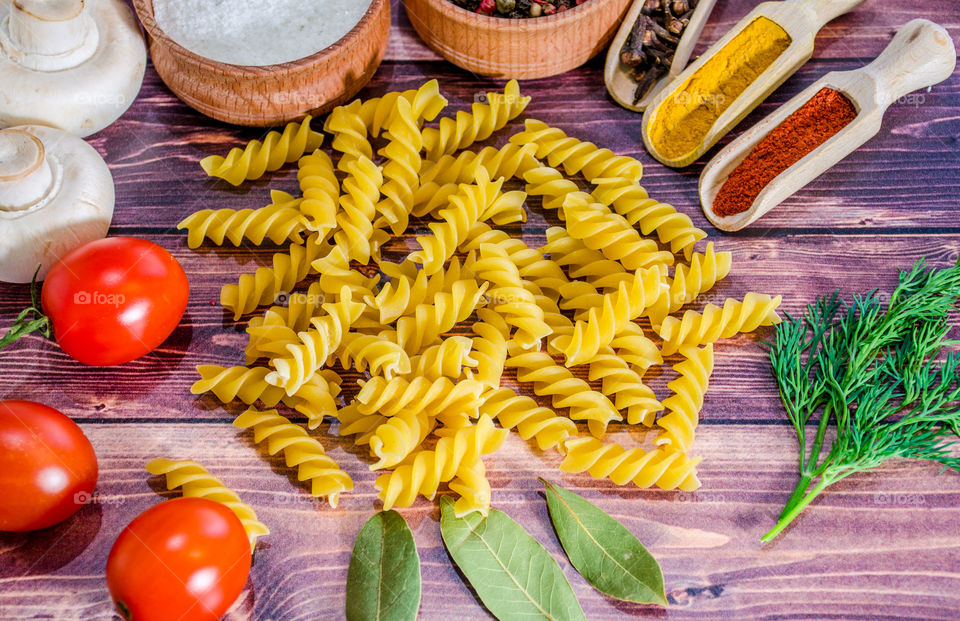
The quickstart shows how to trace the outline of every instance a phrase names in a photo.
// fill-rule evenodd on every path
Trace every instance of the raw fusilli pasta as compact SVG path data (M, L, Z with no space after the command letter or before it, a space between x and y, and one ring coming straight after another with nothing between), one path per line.
M659 447L648 452L638 447L629 449L612 442L605 443L595 438L578 437L569 439L565 442L566 456L560 466L562 471L574 473L587 472L595 479L608 478L619 486L632 481L637 487L648 488L655 485L666 490L679 489L692 492L701 486L695 471L700 458L690 458L675 449L668 447Z
M395 268L396 272L393 278L384 284L380 291L374 296L367 295L365 302L379 311L379 319L382 324L391 323L400 317L415 312L417 306L428 302L441 292L449 292L454 282L474 277L469 270L463 270L458 259L453 259L447 268L428 276L425 271L417 269L415 264L406 262ZM403 273L405 264L413 267L413 277ZM380 267L385 271L391 270L394 264L383 262Z
M309 128L312 117L308 115L301 123L294 122L287 124L282 133L271 130L262 142L255 140L250 141L243 149L235 148L230 151L226 158L219 156L209 156L200 161L200 165L208 175L221 178L236 186L247 180L259 179L267 172L275 171L285 164L296 161L305 153L314 151L322 145L323 135Z
M751 332L762 326L774 325L781 322L776 310L782 300L780 296L773 298L767 295L749 292L742 301L727 297L722 308L712 304L706 305L701 313L690 310L684 313L682 319L667 317L662 323L659 334L664 341L662 348L663 355L672 355L683 345L702 345L714 342L722 338L729 338L739 333Z
M644 315L648 317L655 328L659 327L668 315L675 312L687 304L692 302L701 294L709 290L720 280L727 276L731 268L732 257L729 252L716 253L712 242L709 242L705 254L697 253L693 254L690 265L681 264L676 267L674 279L667 279L669 288L667 293L647 308Z
M373 221L376 217L376 209L384 179L380 169L369 157L361 156L346 165L347 176L343 183L344 194L340 198L340 210L337 214L336 221L338 229L334 235L336 245L342 249L349 258L366 265L372 256L377 257L381 241L374 233Z
M415 377L411 379L396 377L390 380L375 375L369 380L361 383L362 387L356 398L357 408L363 414L377 413L384 416L393 416L408 412L419 412L435 418L448 410L455 410L468 414L475 419L481 397L484 386L475 380L466 379L455 382L445 376L432 381L422 377Z
M655 443L670 445L685 453L689 451L694 439L694 433L699 421L699 415L709 383L709 378L713 369L713 345L709 344L701 348L693 346L684 346L679 349L683 360L672 367L678 374L677 378L669 383L668 387L673 393L662 403L668 412L657 421L657 426L662 428Z
M377 229L389 224L393 234L399 234L407 228L409 214L414 202L414 194L420 183L420 171L422 164L420 153L423 145L423 141L418 122L414 115L409 102L401 97L397 101L394 113L388 122L386 136L390 142L379 152L386 160L383 169L383 176L386 180L381 189L382 199L376 206L377 212L381 214L383 222L377 221Z
M423 442L435 425L435 420L423 412L407 411L388 418L384 423L379 425L369 440L371 452L379 460L370 466L370 470L390 468L400 463Z
M411 370L411 375L432 381L445 377L456 380L473 375L468 369L478 366L478 360L472 357L473 342L469 337L461 336L451 336L446 338L439 344L426 348L422 353L410 358Z
M607 177L622 177L637 182L642 175L642 164L634 158L617 155L608 149L598 147L594 144L570 137L560 130L538 120L528 119L525 123L525 131L516 134L509 139L516 144L526 144L533 143L538 145L537 158L547 160L550 166L555 168L562 165L568 174L573 175L580 173L589 181Z
M238 247L246 240L258 246L268 239L275 244L280 244L286 241L302 242L302 234L307 228L307 221L298 208L301 201L283 192L274 191L273 196L273 203L259 209L240 209L199 210L178 223L178 229L188 229L188 247L194 249L200 247L206 238L221 246L226 240Z
M312 495L316 497L327 497L329 504L335 508L338 503L340 494L353 489L353 481L325 451L320 443L309 435L306 430L278 414L276 410L260 411L251 408L236 418L233 424L240 429L253 429L254 442L258 444L265 441L268 454L273 455L282 452L287 466L297 468L299 481L310 481Z
M396 343L394 339L379 335L368 335L353 333L345 333L337 353L340 363L345 368L352 368L361 373L366 372L368 368L371 374L383 376L387 379L392 379L395 375L411 373L411 360L401 346Z
M252 367L236 366L228 368L216 365L198 365L197 370L201 378L191 386L191 393L197 395L210 392L223 403L228 403L238 398L247 405L251 405L258 400L267 407L272 407L279 403L285 396L283 389L273 386L265 380L271 370L263 367Z
M507 342L509 335L509 327L500 315L486 309L481 309L477 311L481 321L473 324L472 329L476 336L472 339L474 354L476 361L476 370L473 377L488 387L493 388L499 388L501 378L508 353Z
M253 508L242 501L236 492L224 485L222 481L208 472L201 464L192 460L174 460L163 458L155 458L146 464L146 469L151 475L165 476L167 490L181 488L183 497L202 498L223 504L237 516L246 532L252 552L255 548L258 537L270 534L270 530L257 516Z
M463 151L457 156L445 155L435 162L425 165L421 181L422 185L433 183L440 186L473 182L476 178L479 168L483 168L491 179L506 178L522 178L523 174L539 165L535 157L536 145L516 145L508 143L499 149L488 146L476 152L468 150Z
M474 279L457 281L452 284L451 291L438 293L433 304L422 304L417 306L413 314L398 318L396 326L398 342L409 355L415 355L438 340L442 334L450 330L458 323L470 316L481 301L487 285L479 286Z
M300 210L307 219L307 225L311 230L320 231L324 239L337 225L336 217L340 193L340 187L331 158L323 150L318 149L311 154L303 157L298 162L298 180L303 197L299 205Z
M641 376L630 368L629 364L608 347L604 347L589 362L588 380L592 382L601 381L601 393L612 400L617 408L626 415L627 422L632 425L652 426L657 413L665 407L657 400L653 391L643 383Z
M461 496L454 503L454 515L461 518L472 512L478 512L485 517L489 514L491 499L491 487L486 475L486 468L482 459L478 458L470 462L463 462L457 470L455 478L450 481L448 488Z
M540 166L524 172L523 178L526 183L525 190L529 196L542 196L542 208L552 210L558 210L558 215L562 220L564 216L562 208L564 201L569 197L574 197L586 202L590 199L590 194L583 192L575 182L566 178L561 172L552 167Z
M489 392L484 395L484 402L480 407L480 413L495 418L505 429L516 429L521 438L525 440L535 439L539 448L544 450L561 446L566 439L578 435L577 427L573 420L558 415L551 409L541 406L530 397L518 395L514 390L504 387Z

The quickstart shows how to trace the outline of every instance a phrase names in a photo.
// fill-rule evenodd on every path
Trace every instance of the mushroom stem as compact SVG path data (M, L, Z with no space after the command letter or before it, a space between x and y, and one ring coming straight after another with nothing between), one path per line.
M16 212L25 210L36 204L47 195L54 182L53 174L45 155L43 143L36 137L24 131L16 129L0 130L0 212Z
M38 71L59 71L76 67L91 58L97 50L99 39L99 32L95 21L85 9L83 0L15 0L7 22L8 41L10 56L23 66Z

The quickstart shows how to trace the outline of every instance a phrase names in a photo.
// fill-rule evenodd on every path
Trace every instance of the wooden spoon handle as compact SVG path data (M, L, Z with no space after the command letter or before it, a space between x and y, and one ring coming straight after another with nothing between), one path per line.
M866 0L788 0L793 4L803 9L811 17L817 31L827 23L839 16L844 14L856 8Z
M871 63L862 70L871 75L876 83L878 104L886 106L913 91L931 86L945 80L953 73L956 63L956 51L950 36L943 27L926 19L915 19L902 26L885 50Z

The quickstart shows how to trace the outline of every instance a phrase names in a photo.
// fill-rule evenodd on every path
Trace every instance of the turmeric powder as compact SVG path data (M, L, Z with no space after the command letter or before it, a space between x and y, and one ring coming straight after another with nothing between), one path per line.
M704 140L710 129L722 114L790 45L791 37L783 28L768 18L761 16L752 21L659 105L649 131L651 144L660 155L673 161L693 152Z

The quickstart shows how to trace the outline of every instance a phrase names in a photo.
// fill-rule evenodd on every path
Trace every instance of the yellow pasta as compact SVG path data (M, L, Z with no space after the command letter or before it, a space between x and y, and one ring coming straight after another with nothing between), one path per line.
M445 377L456 380L473 375L468 369L478 366L478 360L472 357L473 340L464 336L451 336L446 338L439 344L426 348L422 353L410 358L411 375L432 381Z
M476 362L476 370L473 377L489 388L499 388L501 378L508 353L507 343L510 328L499 314L487 309L479 309L478 314L481 320L473 324L472 329L476 336L472 339L472 343Z
M398 342L408 354L415 355L439 340L440 336L471 315L483 298L487 285L478 285L474 279L454 281L450 292L437 293L433 304L422 304L417 306L413 315L403 316L397 320L396 329Z
M270 372L269 368L236 366L228 368L216 365L198 365L197 370L201 378L191 386L191 393L197 395L210 392L223 403L231 403L235 398L250 406L258 400L267 407L273 407L285 398L284 390L268 383L265 378Z
M356 401L351 404L338 410L336 417L340 421L339 432L340 437L355 435L354 442L357 446L368 445L371 439L378 429L390 419L377 413L371 414L363 414L357 407Z
M288 397L284 400L297 411L308 418L308 429L315 429L323 423L325 417L335 417L338 410L336 399L340 392L341 379L337 373L329 369L324 369L314 375L298 389L292 399Z
M639 488L658 487L665 490L680 489L684 491L694 491L701 486L695 469L701 458L690 458L678 451L669 447L660 447L648 452L638 447L629 449L612 442L605 443L595 438L577 437L565 441L566 456L560 466L561 470L572 473L588 472L595 479L607 478L619 486L631 482Z
M328 296L339 296L344 287L348 288L355 299L362 300L372 295L373 291L379 280L379 276L368 278L362 273L350 267L349 251L343 246L337 245L329 253L313 262L312 267L313 271L319 274L318 284L321 291Z
M584 242L587 247L599 251L609 259L621 262L625 268L632 271L657 264L672 265L675 259L671 253L659 250L656 242L640 237L639 233L621 216L612 212L598 203L589 203L574 197L567 197L562 205L568 231L571 236Z
M767 295L751 292L741 301L731 298L726 299L722 308L712 304L706 305L701 313L691 310L684 313L682 319L667 317L662 323L659 334L664 341L662 351L664 355L671 355L684 345L703 345L714 342L722 338L729 338L739 333L751 332L762 326L774 325L780 323L780 318L776 311L782 299L779 295L773 298Z
M378 229L388 225L396 236L407 228L410 211L413 205L414 194L420 183L419 175L422 164L420 153L423 145L423 141L418 122L408 101L402 97L397 100L393 115L388 122L386 135L389 142L379 153L387 159L383 169L383 176L386 180L381 189L382 199L376 206L377 213L381 214L382 222L378 220L376 224Z
M486 468L482 459L478 458L470 462L461 463L449 485L450 490L460 495L454 504L454 516L461 518L473 512L478 512L485 517L489 514L491 499L491 487L486 475Z
M370 466L370 470L390 468L400 463L423 442L435 425L435 420L422 411L418 412L409 411L390 417L382 424L378 426L369 440L371 452L379 460Z
M292 198L289 194L275 191L273 195L273 203L259 209L240 209L199 210L178 223L178 229L188 229L188 247L194 249L200 247L206 238L218 245L223 245L226 240L238 247L246 240L258 246L268 239L275 244L280 244L286 241L303 242L302 234L307 228L308 222L299 209L301 200Z
M276 410L260 411L251 408L236 418L233 425L241 429L252 429L255 444L266 443L267 452L272 456L282 452L287 466L297 469L299 481L310 481L312 495L316 497L326 497L331 507L336 508L341 493L353 490L353 480L333 459L328 456L320 443L309 435L305 429L292 423L286 418L278 414Z
M225 284L221 290L220 301L223 306L234 313L234 321L239 320L241 316L254 310L259 307L276 302L279 296L289 293L313 271L312 266L313 261L329 252L330 247L321 241L319 234L315 233L309 237L304 245L291 244L288 253L277 253L273 255L272 267L259 267L254 274L242 274L237 284Z
M614 404L626 417L627 422L632 425L652 426L657 413L666 407L658 401L653 391L643 383L641 376L630 368L629 364L608 347L604 347L589 362L588 380L592 382L601 381L601 393L612 400Z
M539 165L535 157L536 145L517 145L509 143L500 148L485 147L478 151L463 150L458 156L445 155L435 162L425 165L421 181L422 185L433 184L437 186L470 183L475 179L479 169L483 167L490 179L506 178L521 178L525 173Z
M689 266L681 264L676 267L674 278L667 280L669 288L668 292L645 310L644 315L649 318L654 328L659 328L665 318L696 299L699 295L708 291L720 280L726 277L731 269L732 257L729 252L715 253L712 241L707 246L705 253L693 253Z
M634 158L616 155L608 149L598 147L592 143L569 137L565 133L538 120L528 119L525 123L525 130L511 137L511 142L518 144L536 144L538 148L536 155L539 159L546 159L551 167L555 168L562 165L568 174L573 175L580 173L589 181L605 177L622 177L637 182L642 175L642 164Z
M337 230L334 236L336 243L350 258L364 264L369 263L371 256L376 257L382 240L374 234L373 222L376 217L376 209L384 179L380 168L369 158L361 156L346 166L347 176L343 183L344 194L340 198L340 209L336 217Z
M226 158L219 156L209 156L200 161L200 165L209 176L221 178L236 186L247 180L259 179L267 172L275 171L285 164L296 161L307 152L312 152L322 144L323 135L309 128L312 117L308 115L302 122L291 122L281 132L270 131L262 142L253 139L243 149L235 148L230 151Z
M660 350L652 340L647 337L640 326L631 322L623 330L618 331L610 345L614 349L618 356L630 365L638 374L643 375L650 367L661 364L663 360Z
M656 440L657 445L669 445L685 453L689 451L694 439L694 433L699 421L699 415L709 383L709 378L713 370L713 345L709 344L701 348L693 346L684 346L679 350L683 360L672 367L678 374L677 378L669 383L668 387L672 393L663 403L668 412L657 421L657 426L661 428Z
M311 154L303 157L298 162L298 180L303 197L299 205L300 210L307 219L307 225L311 230L318 231L325 237L337 226L336 217L340 193L340 187L331 158L321 150L318 149Z
M570 197L579 199L585 202L590 200L590 195L582 191L576 183L564 177L561 172L552 167L541 166L529 170L523 174L523 178L526 183L525 190L529 196L540 196L543 209L558 210L558 214L561 219L565 218L562 208L564 201Z
M203 498L222 504L231 510L240 521L250 542L251 552L255 549L258 537L270 534L270 530L257 516L253 508L242 501L236 492L224 485L222 481L208 472L202 465L192 460L174 460L163 458L155 458L146 464L146 469L151 475L165 476L167 490L181 488L183 497L196 498Z
M595 201L610 207L622 216L633 226L638 226L644 235L656 234L662 244L668 245L674 254L682 254L689 260L696 242L706 237L706 232L696 227L689 216L678 211L672 206L648 197L646 190L631 179L614 177L593 179L597 185L592 192Z
M486 140L495 132L505 127L508 122L520 115L529 103L530 98L521 96L517 80L510 80L506 85L504 93L491 92L487 93L487 103L473 103L472 112L458 111L455 118L440 118L439 128L426 128L423 132L423 140L427 159L435 161L445 155L470 146L475 142Z
M346 333L341 340L337 355L341 365L345 368L352 368L361 373L366 372L369 367L370 374L381 375L387 379L392 379L395 375L411 373L411 360L401 346L396 343L394 339L379 335L368 335L353 333Z
M379 311L379 321L383 324L391 323L402 316L414 313L417 306L433 300L436 295L442 292L450 292L454 282L472 278L472 272L464 270L457 259L453 259L447 268L428 276L425 271L417 269L416 264L407 261L393 268L394 264L385 262L381 264L381 270L394 272L393 280L387 281L375 296L369 295L365 297L366 303ZM407 274L407 266L412 268L412 276Z
M357 408L363 415L376 413L388 417L410 412L427 414L432 417L438 417L442 412L453 409L466 413L475 419L484 386L475 380L466 379L455 382L445 376L432 381L422 377L415 377L411 379L396 377L390 380L375 375L369 380L360 383L362 387L356 398Z
M604 395L592 390L586 382L574 376L568 369L555 363L551 355L543 352L511 350L505 366L517 369L517 377L520 382L532 382L535 394L551 397L554 408L569 408L570 419L586 422L591 433L597 437L604 435L609 422L622 420L622 416L612 402Z
M267 376L267 381L275 385L284 387L288 395L293 395L317 370L321 368L340 345L344 335L365 307L362 303L354 302L349 289L344 287L340 301L323 304L324 316L311 318L312 329L299 333L300 344L287 346L287 356L272 358L271 363L275 370Z
M319 282L312 282L306 292L293 292L286 296L287 306L273 305L261 316L251 318L246 331L250 336L245 352L247 365L262 357L272 357L285 351L285 343L297 343L297 333L308 328L310 319L319 313L322 305L326 300L325 294L322 290Z
M361 115L362 104L361 100L354 100L348 104L334 108L328 116L324 125L324 130L333 136L331 147L342 154L337 165L338 169L350 175L352 165L359 159L373 160L373 150L367 136L368 130L365 120Z
M375 484L385 510L412 505L419 494L432 500L441 484L451 481L463 463L472 463L482 455L491 453L500 448L509 430L494 427L492 419L485 415L480 417L476 424L459 430L454 435L440 438L434 450L421 450L415 453L393 471L379 476Z
M621 282L630 282L634 276L620 262L606 258L601 251L587 247L582 240L572 238L564 227L552 227L547 230L547 244L541 248L541 252L550 255L551 259L561 266L566 267L572 280L566 288L567 292L574 291L582 294L582 286L586 284L595 290L602 289L609 292L618 288ZM566 306L561 303L561 308L581 308L578 306ZM574 297L570 294L565 295L561 289L561 296L568 298Z
M446 106L448 102L439 92L439 83L435 78L423 84L419 89L387 93L382 97L369 99L362 102L359 108L358 114L371 136L377 137L393 115L399 98L405 98L410 105L413 115L417 120L418 124L424 120L433 121Z
M535 439L540 449L561 448L564 441L577 435L577 427L573 420L558 415L551 409L541 406L532 398L517 394L514 390L505 387L492 390L484 395L484 401L480 408L481 415L485 414L495 419L506 429L516 429L521 438L525 440Z
M567 366L572 366L586 362L595 356L600 349L612 343L618 331L625 329L632 320L640 317L646 307L652 304L665 293L663 274L659 267L636 271L633 281L628 285L622 282L616 293L602 296L602 307L589 309L585 320L578 320L571 335L559 335L553 341L553 345L564 354Z

